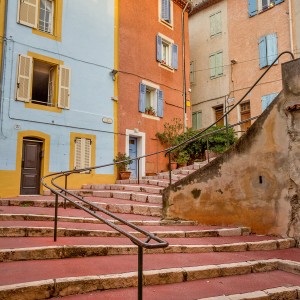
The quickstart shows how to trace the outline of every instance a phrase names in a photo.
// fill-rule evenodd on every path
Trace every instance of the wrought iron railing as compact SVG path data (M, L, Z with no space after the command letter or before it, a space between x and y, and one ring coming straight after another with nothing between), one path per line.
M50 174L43 177L41 181L42 185L49 189L55 196L55 210L54 233L54 241L58 240L57 239L58 204L59 196L64 200L64 208L66 208L66 203L67 201L71 203L76 207L81 209L130 239L132 243L138 246L138 299L142 300L143 272L143 249L149 249L164 248L168 246L168 242L161 239L154 234L119 217L107 210L97 205L86 200L82 197L68 189L68 177L75 174L115 165L121 164L129 160L124 160L113 163L87 168L65 171ZM169 184L172 185L172 177L170 165L172 152L186 146L190 143L199 139L206 137L219 131L233 127L257 118L257 116L229 126L226 121L226 127L216 130L216 131L204 134L209 129L218 123L222 119L227 117L232 110L239 105L271 68L280 57L284 54L290 54L293 60L295 56L290 52L286 51L281 53L237 103L233 106L221 117L209 126L190 138L175 146L160 151L134 158L130 158L130 161L137 160L137 182L140 183L140 160L157 154L165 153L165 156L169 155ZM138 238L135 234L125 230L102 215L107 216L117 221L121 224L133 229L142 234L143 238ZM64 177L64 187L60 186L56 181ZM103 213L101 215L97 212Z

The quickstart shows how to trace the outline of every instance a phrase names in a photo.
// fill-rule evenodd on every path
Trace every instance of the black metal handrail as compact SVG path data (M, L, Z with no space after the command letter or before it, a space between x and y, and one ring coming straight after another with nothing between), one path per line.
M55 210L54 233L54 242L57 238L58 203L58 196L64 198L64 208L66 208L66 201L68 201L76 207L81 209L125 236L131 240L133 244L138 245L138 299L142 300L143 272L143 248L147 249L164 248L168 246L168 242L161 239L154 234L139 227L119 217L105 209L97 205L86 200L82 197L68 190L67 182L70 175L93 170L110 166L114 166L128 161L137 160L138 170L137 178L140 183L139 164L140 160L144 158L162 153L169 156L169 180L171 186L171 171L170 167L171 159L171 152L181 147L185 146L201 137L205 137L226 128L217 129L216 131L208 133L204 135L205 132L216 124L230 113L238 104L242 102L245 98L276 62L283 54L290 54L293 60L294 56L289 50L281 53L252 86L242 98L222 116L209 126L190 138L175 146L166 149L127 160L120 161L108 164L86 168L65 171L53 173L43 177L41 180L42 185L49 189L55 196ZM125 230L111 221L96 213L96 210L120 222L121 224L133 229L144 235L144 240ZM64 177L64 187L62 187L55 181L63 177ZM254 117L238 123L241 124L256 118ZM45 180L50 179L52 186L48 185ZM83 204L82 205L75 200L80 200ZM232 127L236 125L236 124L229 126ZM83 205L84 204L90 208L88 208Z

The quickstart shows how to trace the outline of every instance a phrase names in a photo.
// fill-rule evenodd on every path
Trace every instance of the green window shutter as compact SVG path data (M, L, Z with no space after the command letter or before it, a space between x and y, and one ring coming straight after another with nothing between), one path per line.
M16 93L16 99L20 101L29 102L30 98L31 90L31 81L32 75L33 61L32 57L21 55L19 55L18 70L17 82Z
M218 53L217 53L215 57L216 57L216 76L219 76L223 74L223 54L224 53L220 52Z
M58 107L66 109L69 109L70 107L70 93L71 73L71 69L67 67L61 65L59 68L59 79L58 98Z
M221 12L218 12L216 15L216 33L221 33L222 31L222 23Z
M18 13L18 23L34 28L37 28L38 20L38 0L19 0Z
M216 76L216 61L215 54L212 55L210 56L209 59L210 77L212 78Z
M210 35L212 36L216 34L216 20L215 16L217 15L213 14L215 15L211 15L210 18Z

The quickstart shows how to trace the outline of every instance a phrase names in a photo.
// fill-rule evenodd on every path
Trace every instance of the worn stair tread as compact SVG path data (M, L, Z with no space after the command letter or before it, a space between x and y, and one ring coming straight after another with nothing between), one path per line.
M66 277L89 276L103 274L101 275L115 273L136 272L137 268L137 259L136 255L128 255L125 260L123 255L116 256L106 256L77 258L46 260L41 260L2 262L0 266L7 271L0 273L0 285L5 285L24 282ZM192 254L188 253L184 254L144 254L144 270L164 269L225 264L239 263L258 260L281 259L292 260L298 262L300 261L300 249L291 249L268 251L254 251L231 253L208 253Z
M277 297L272 299L292 299L282 297L282 293L289 287L294 290L299 289L299 279L297 275L280 271L274 271L266 273L253 273L240 276L228 276L228 277L205 279L165 285L161 285L147 286L143 287L143 300L159 300L163 299L182 300L189 300L202 299L210 297L220 297L226 294L228 297L217 298L214 300L231 300L246 299L246 295L234 296L237 294L246 293L256 293L257 297L253 294L251 299L261 299L260 291L265 291L270 294L270 289L278 289L277 293L273 292ZM65 300L94 300L107 299L111 300L130 299L137 299L137 288L128 288L126 289L118 289L99 291L95 291L84 294L73 295L64 297Z

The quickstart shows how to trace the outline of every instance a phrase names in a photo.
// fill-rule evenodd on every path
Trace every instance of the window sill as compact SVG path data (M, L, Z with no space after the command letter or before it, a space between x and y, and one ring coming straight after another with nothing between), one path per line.
M170 29L174 30L173 29L173 23L172 22L170 23L162 19L159 19L159 22Z
M159 121L161 119L159 117L150 115L143 113L142 112L142 117L150 119Z
M210 77L211 80L213 80L224 76L224 74L220 74L222 75L213 76L215 77Z
M174 72L174 68L173 68L170 66L161 62L159 62L159 66L162 67L162 68L172 72Z
M32 33L43 37L58 41L61 41L61 36L56 36L53 34L47 33L34 28L32 29Z
M41 110L53 112L58 113L62 113L62 108L54 107L50 107L38 104L31 103L29 102L30 103L25 103L25 108Z

